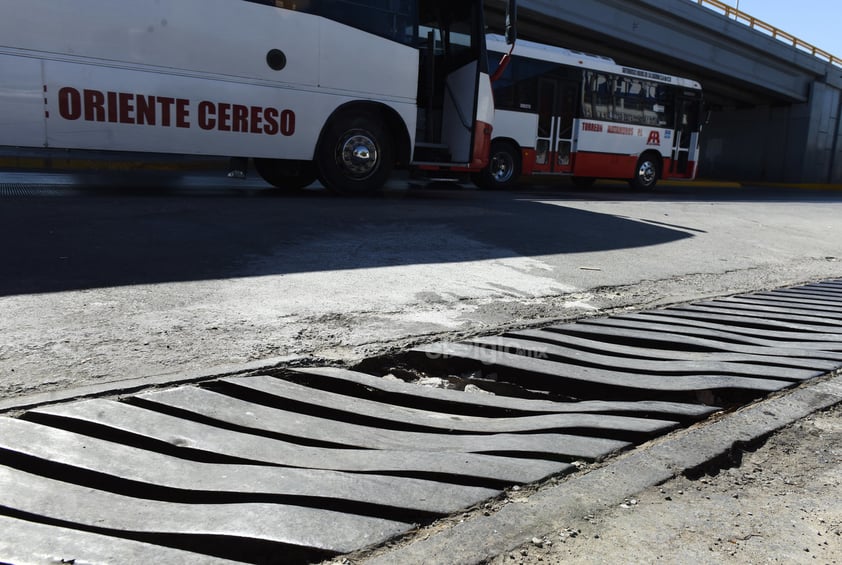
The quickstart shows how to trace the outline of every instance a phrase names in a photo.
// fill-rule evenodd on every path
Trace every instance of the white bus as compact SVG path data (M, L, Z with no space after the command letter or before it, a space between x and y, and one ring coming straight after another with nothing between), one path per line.
M256 170L270 185L298 189L318 179L332 191L364 194L381 188L394 167L433 163L445 166L483 166L487 161L494 104L488 75L483 4L473 0L0 0L0 146L221 156L253 159ZM513 14L516 0L508 0L507 9ZM513 41L513 25L505 33Z
M568 175L577 186L589 186L598 178L627 180L636 189L651 189L659 179L694 179L697 173L702 107L702 89L697 81L619 65L610 58L519 40L515 46L509 64L493 84L495 115L489 166L472 176L475 182L484 188L505 188L514 185L522 175ZM492 67L501 54L510 51L499 36L489 36L487 43Z

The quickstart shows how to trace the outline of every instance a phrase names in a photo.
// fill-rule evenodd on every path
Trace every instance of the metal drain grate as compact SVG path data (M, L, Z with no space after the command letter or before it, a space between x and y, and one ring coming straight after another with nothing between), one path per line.
M48 184L10 183L0 183L0 198L15 197L65 196L79 194L77 191L68 186L59 186Z
M374 374L335 368L286 369L275 374L226 377L195 385L143 392L120 399L89 399L31 409L17 418L0 417L0 562L77 561L200 563L222 561L309 563L380 543L429 522L498 496L505 488L572 471L577 460L596 460L712 414L842 367L842 280L822 283L734 297L416 348L396 357L367 363ZM430 388L380 376L390 367L477 384L498 394Z

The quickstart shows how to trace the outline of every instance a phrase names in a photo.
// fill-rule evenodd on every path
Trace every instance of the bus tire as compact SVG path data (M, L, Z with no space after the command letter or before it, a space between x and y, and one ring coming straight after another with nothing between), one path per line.
M650 190L654 188L660 176L660 157L657 153L649 152L642 155L639 159L635 168L634 175L629 181L630 186L637 190Z
M276 188L293 191L302 189L311 184L317 179L316 169L313 163L308 161L293 161L278 159L256 158L253 161L257 172L265 181Z
M501 190L511 188L519 179L521 172L521 154L517 147L509 142L496 140L492 142L489 154L489 165L471 177L474 183L481 188L493 190Z
M375 193L381 189L391 175L394 164L394 149L391 136L381 120L377 116L367 112L355 113L346 112L331 120L322 134L316 152L316 163L319 179L326 188L334 193L346 195L362 195Z

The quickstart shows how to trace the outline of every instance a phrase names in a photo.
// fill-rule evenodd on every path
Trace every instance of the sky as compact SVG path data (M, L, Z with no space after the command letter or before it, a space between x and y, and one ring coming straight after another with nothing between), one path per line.
M740 11L748 14L842 59L842 34L839 27L842 22L842 0L721 0L732 7L739 7Z

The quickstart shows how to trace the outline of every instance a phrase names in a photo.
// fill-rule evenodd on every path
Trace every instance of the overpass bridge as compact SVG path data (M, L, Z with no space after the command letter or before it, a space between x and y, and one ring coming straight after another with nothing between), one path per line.
M702 138L700 176L748 181L819 183L842 183L842 59L807 44L717 0L592 0L585 2L550 0L519 0L519 33L522 38L612 57L619 63L692 78L702 83L711 115Z

